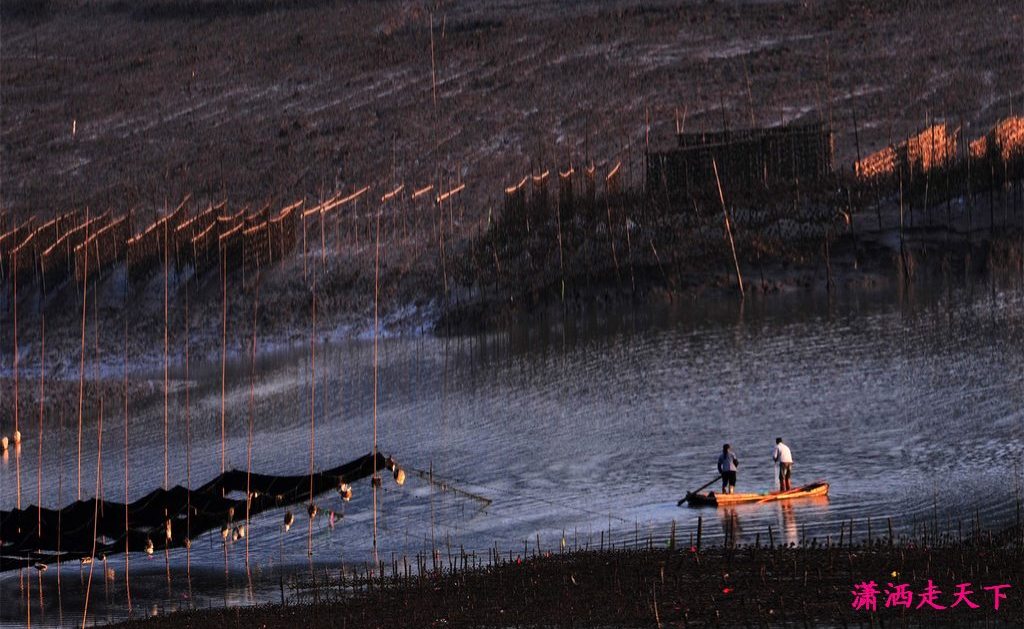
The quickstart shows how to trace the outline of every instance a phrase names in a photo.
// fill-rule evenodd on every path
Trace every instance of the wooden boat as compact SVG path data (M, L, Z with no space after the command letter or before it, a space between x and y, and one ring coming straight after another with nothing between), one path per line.
M748 493L718 494L714 492L700 493L688 493L684 500L690 507L715 506L729 506L750 503L761 503L815 497L828 496L829 484L823 481L817 481L812 483L786 491L766 493Z

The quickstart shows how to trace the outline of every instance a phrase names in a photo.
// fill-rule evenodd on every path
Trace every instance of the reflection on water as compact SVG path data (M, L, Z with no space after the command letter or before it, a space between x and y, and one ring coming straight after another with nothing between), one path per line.
M815 496L810 498L788 501L777 501L760 504L755 503L717 508L717 514L721 521L723 543L730 546L747 543L762 543L766 542L770 545L782 544L788 546L816 543L824 543L825 539L808 538L805 527L798 528L798 521L802 519L814 523L820 523L829 520L828 508L830 499L826 496ZM766 531L759 526L746 533L744 523L748 521L760 523L765 516L774 517L774 522L769 518Z
M742 537L742 531L736 507L727 507L717 509L721 518L724 541L727 546L734 546Z
M800 541L797 528L797 520L794 509L792 504L784 501L779 503L779 508L781 524L779 529L783 531L783 539L786 545L796 544Z
M499 334L440 339L426 337L387 339L381 343L379 434L382 451L394 454L411 472L404 488L386 478L378 498L379 549L384 562L424 554L501 549L556 549L560 541L595 546L610 535L617 544L647 539L666 543L674 520L683 539L696 529L697 516L722 518L722 528L704 525L706 538L749 544L772 528L778 544L838 535L841 521L890 518L899 534L926 520L955 526L968 513L994 525L1011 517L1014 485L1006 474L1020 468L1023 440L1024 296L1018 288L970 287L905 293L895 300L858 294L830 300L802 295L757 301L705 300L548 322L524 321ZM332 491L317 499L322 514L338 513L334 527L323 515L309 523L302 505L294 507L295 527L283 530L284 508L254 517L244 540L222 540L218 530L165 557L130 556L131 592L136 614L198 606L274 601L293 593L279 576L361 567L372 554L372 491L363 481L349 503ZM316 468L336 465L366 453L372 446L372 344L355 340L318 349L314 400L308 347L261 357L254 386L252 470L271 474L302 474L308 471L312 405ZM220 371L218 363L190 366L191 444L183 428L184 386L175 387L171 402L170 482L201 484L220 472ZM740 491L768 491L776 480L771 454L777 435L793 448L795 486L823 478L832 484L828 500L738 505L729 511L676 508L677 499L712 476L722 442L730 442L741 462ZM26 430L23 454L10 453L0 464L0 507L15 506L19 472L23 504L34 502L38 479L46 507L64 504L74 495L77 470L74 449L77 427L48 415L48 435L38 478L37 441ZM26 618L26 578L34 577L34 622L79 622L88 570L74 563L57 570L0 574L0 618L20 623ZM128 493L133 500L163 483L163 396L158 403L131 405ZM231 365L226 401L228 466L244 470L248 458L249 364ZM105 496L125 496L124 423L119 415L104 421L102 487ZM125 615L124 556L107 558L116 578L108 582L96 565L89 617L114 618ZM97 472L95 423L85 426L82 491L91 496Z

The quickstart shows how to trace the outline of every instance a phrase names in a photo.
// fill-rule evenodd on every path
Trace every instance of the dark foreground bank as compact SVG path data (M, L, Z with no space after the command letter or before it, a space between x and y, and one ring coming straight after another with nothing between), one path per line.
M1024 623L1024 555L1019 528L973 542L930 545L916 543L839 546L835 540L815 540L800 548L767 548L760 545L702 550L684 544L678 547L554 552L522 558L513 553L486 567L467 566L412 575L401 564L385 567L385 579L333 575L308 588L299 599L309 603L183 612L118 625L125 627L320 627L593 626L897 626L952 625L985 626L1019 626Z

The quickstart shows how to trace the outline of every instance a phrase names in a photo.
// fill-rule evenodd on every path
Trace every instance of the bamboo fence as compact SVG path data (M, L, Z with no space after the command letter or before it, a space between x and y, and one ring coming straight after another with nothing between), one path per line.
M123 260L127 251L127 243L131 233L129 215L125 215L104 226L96 231L74 249L75 269L75 279L80 282L101 274L108 270L117 263Z
M24 282L40 278L42 271L42 253L55 243L64 233L73 228L77 217L75 212L67 212L52 219L34 230L23 240L11 250L12 270L18 282Z
M142 232L128 239L127 245L128 267L128 276L131 281L136 282L147 280L163 266L164 258L164 245L166 241L169 248L173 246L171 239L175 229L182 221L185 211L186 198L175 210L158 218Z
M68 231L43 252L41 260L42 280L45 288L55 287L72 276L75 271L76 260L75 251L87 238L107 225L112 217L109 210L99 216L91 218L78 226Z

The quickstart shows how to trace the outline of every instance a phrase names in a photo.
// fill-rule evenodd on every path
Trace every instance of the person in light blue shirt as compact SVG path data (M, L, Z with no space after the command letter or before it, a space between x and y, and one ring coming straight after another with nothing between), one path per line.
M730 494L735 492L738 464L738 459L731 450L731 446L728 443L723 445L723 450L718 460L717 468L722 478L722 494Z

